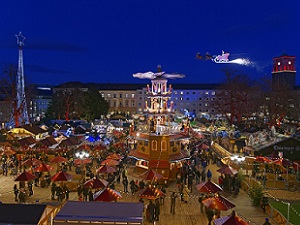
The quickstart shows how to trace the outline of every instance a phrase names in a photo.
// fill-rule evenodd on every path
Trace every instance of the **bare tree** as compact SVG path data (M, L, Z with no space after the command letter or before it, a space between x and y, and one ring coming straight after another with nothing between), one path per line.
M17 120L18 117L21 110L17 108L17 103L16 94L17 96L16 79L17 71L15 67L11 65L4 68L0 81L1 97L2 97L1 101L1 106L2 118L3 122L7 122L11 120L13 115L13 120Z
M242 74L238 74L234 71L225 71L226 79L224 83L220 85L216 93L217 97L215 103L219 112L221 112L224 118L226 118L229 123L232 124L236 123L237 124L241 123L243 117L247 117L252 114L253 110L253 96L254 90L250 80L247 76Z
M287 84L284 82L280 82L272 81L268 79L264 79L264 93L261 99L261 103L260 112L271 126L274 125L279 125L285 119L294 120L292 119L298 120L299 110L299 97L297 91L293 89Z

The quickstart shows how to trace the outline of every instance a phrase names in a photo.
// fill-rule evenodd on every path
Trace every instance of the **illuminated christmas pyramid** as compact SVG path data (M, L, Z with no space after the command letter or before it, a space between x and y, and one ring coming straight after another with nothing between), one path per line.
M146 120L146 124L135 124L136 130L131 129L130 137L134 143L128 157L137 158L136 169L140 172L151 169L163 175L163 180L166 184L170 180L175 179L177 169L181 167L182 165L181 161L189 158L188 150L185 147L189 141L189 137L188 133L183 131L187 128L182 125L174 122L173 102L171 100L172 86L167 84L168 82L168 78L181 78L185 76L181 74L167 74L161 70L160 65L156 73L151 72L134 74L133 77L143 78L147 78L151 80L151 85L146 86L147 100L144 108Z

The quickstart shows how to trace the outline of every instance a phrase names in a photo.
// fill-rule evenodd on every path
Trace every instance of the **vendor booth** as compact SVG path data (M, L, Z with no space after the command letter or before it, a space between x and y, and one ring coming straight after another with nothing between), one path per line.
M72 201L68 201L62 208L54 218L52 223L55 225L72 225L80 223L86 223L109 224L116 224L114 225L123 224L133 224L137 225L143 223L143 203L110 202L86 202Z
M49 224L49 221L52 216L53 218L53 212L54 208L50 206L38 204L0 204L0 224L4 224L25 225L44 225Z

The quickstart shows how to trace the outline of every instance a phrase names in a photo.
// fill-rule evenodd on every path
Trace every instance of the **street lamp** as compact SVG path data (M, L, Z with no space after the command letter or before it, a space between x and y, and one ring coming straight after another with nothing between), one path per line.
M88 152L82 151L77 152L75 153L75 157L81 160L81 162L82 168L83 166L85 163L84 164L84 159L85 159L89 158L90 154ZM85 179L86 172L85 168L83 172L84 178Z
M84 160L84 159L89 157L89 153L84 151L79 151L81 152L76 152L75 154L76 158L78 158Z

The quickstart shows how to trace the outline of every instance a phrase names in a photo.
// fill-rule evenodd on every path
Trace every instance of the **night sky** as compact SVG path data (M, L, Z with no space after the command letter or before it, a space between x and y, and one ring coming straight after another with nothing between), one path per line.
M17 65L18 57L18 49L15 36L20 30L26 38L23 52L26 83L55 84L70 81L95 82L102 83L146 83L150 81L133 78L132 73L152 71L157 71L157 65L162 65L162 69L168 73L179 73L186 74L185 78L173 81L185 83L220 83L225 79L223 68L238 70L255 80L266 75L271 76L272 66L272 58L284 53L298 57L296 61L296 68L300 69L300 0L294 0L287 1L279 0L218 1L186 0L114 0L110 1L94 0L45 0L41 1L31 0L2 0L0 10L0 67L2 71L5 66L12 64ZM211 61L196 60L195 56L197 52L204 54L208 52L213 55L221 54L222 50L230 53L230 60L241 58L248 59L253 63L249 66L233 64L217 64ZM296 82L300 85L300 74Z

